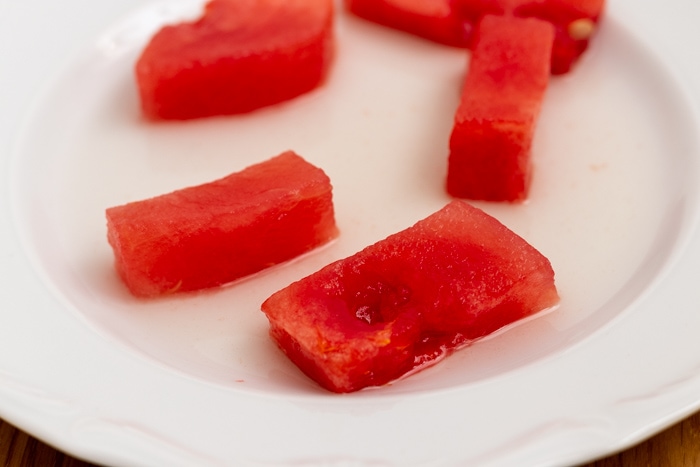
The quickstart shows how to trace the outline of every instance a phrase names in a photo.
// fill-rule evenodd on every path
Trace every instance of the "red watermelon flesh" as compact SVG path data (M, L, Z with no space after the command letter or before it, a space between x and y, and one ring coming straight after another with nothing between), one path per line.
M523 17L534 17L553 23L556 32L551 60L551 73L556 74L567 73L587 48L590 40L594 34L605 4L605 0L345 0L348 9L359 17L441 43L459 47L472 47L474 38L474 31L483 17L487 15L505 15Z
M290 151L216 181L180 190L153 198L106 209L108 240L114 251L116 271L135 296L150 297L182 291L190 291L218 286L293 258L333 239L338 233L335 222L330 181L323 171Z
M532 171L531 148L536 124L549 79L549 61L554 33L552 25L539 19L488 15L481 21L451 136L447 183L447 192L455 197L495 201L523 201L528 195Z
M262 309L269 319L271 336L291 360L306 374L331 392L348 392L384 384L436 362L452 351L521 319L556 305L559 300L550 263L542 254L491 216L463 201L455 200L437 212L405 230L390 236L348 258L333 263L275 293L263 303Z
M465 24L461 17L457 15L452 6L452 0L346 0L345 3L349 11L360 17L373 22L422 37L443 44L460 47L467 47L469 39L469 30L465 30Z
M243 113L291 99L314 89L322 83L328 73L333 56L334 44L333 30L334 12L333 0L210 0L201 19L163 27L154 35L138 59L135 72L144 114L154 119L188 119L217 115Z
M551 74L563 74L568 72L587 48L591 39L594 35L605 5L605 0L455 0L455 8L462 17L473 25L477 24L483 16L489 14L508 15L522 17L535 17L549 22L554 26L556 31L551 59Z
M569 72L573 65L588 47L590 40L595 33L604 7L604 0L542 0L538 1L528 0L521 0L514 10L514 15L522 17L534 17L548 21L554 25L556 34L553 46L551 62L551 73L556 75Z

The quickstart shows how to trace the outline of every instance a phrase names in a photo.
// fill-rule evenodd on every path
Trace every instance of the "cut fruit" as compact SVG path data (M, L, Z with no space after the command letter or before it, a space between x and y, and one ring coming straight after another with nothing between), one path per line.
M211 0L206 6L205 14L198 20L164 27L151 39L136 64L136 77L144 114L154 119L188 119L217 115L243 113L291 99L317 88L327 76L333 56L334 44L333 30L334 9L332 0Z
M490 14L537 18L551 23L555 29L555 35L551 60L551 73L556 75L567 73L586 50L592 37L594 36L605 5L605 0L455 0L455 8L460 16L472 25L476 25L483 16Z
M562 0L528 1L522 0L520 5L514 10L514 15L522 17L535 17L549 22L555 26L555 34L551 62L551 73L557 75L569 72L576 62L588 47L591 39L597 31L598 24L605 4L604 0Z
M263 303L262 309L269 319L271 336L285 353L303 372L330 391L347 392L384 384L436 362L454 350L535 313L555 306L559 301L550 262L534 248L491 216L463 201L453 201L441 210L403 231L390 236L348 258L336 262L274 294Z
M469 39L469 30L465 30L465 25L462 19L453 9L451 0L346 0L345 3L349 11L364 19L440 43L452 46L467 47Z
M148 297L184 291L190 291L218 286L296 257L335 238L338 233L334 218L331 185L326 173L290 151L216 181L180 190L153 198L107 209L108 240L114 251L116 271L135 296Z
M532 172L531 145L542 102L549 80L549 63L554 33L552 25L539 19L486 15L480 25L450 140L447 186L448 193L456 197L482 200L518 202L527 199Z
M551 59L551 74L563 74L568 72L587 48L591 39L595 33L605 5L605 0L344 0L348 10L362 18L382 25L406 32L440 43L460 47L472 47L474 32L482 18L487 15L501 15L523 17L534 17L551 23L556 31Z

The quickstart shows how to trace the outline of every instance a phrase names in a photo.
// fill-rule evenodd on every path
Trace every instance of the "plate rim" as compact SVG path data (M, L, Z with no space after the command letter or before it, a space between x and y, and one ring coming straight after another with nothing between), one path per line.
M32 413L30 408L39 401L51 399L40 395L45 391L35 384L37 375L24 369L12 372L0 365L0 412L4 418L22 428L36 434L51 444L67 450L82 458L89 458L109 463L127 461L146 465L154 461L173 460L175 454L182 454L176 445L173 452L141 445L137 447L138 455L112 452L105 445L96 448L94 444L83 442L85 433L99 432L104 426L89 426L85 429L85 420L91 418L86 414L91 411L99 414L99 399L91 401L96 405L89 410L74 408L75 401L60 399L38 404L42 409ZM610 429L614 434L607 438L602 428L593 438L597 440L604 439L604 443L562 453L558 459L551 459L552 465L560 462L585 461L630 446L698 409L700 405L700 399L689 397L687 389L700 387L700 379L689 378L670 383L671 390L660 396L672 408L671 413L661 417L648 414L644 423L637 422L637 427L614 427ZM130 356L125 356L111 349L100 348L100 342L90 327L67 316L51 318L53 322L73 335L77 340L99 348L99 353L116 366L139 366L138 371L143 375L153 370L153 365ZM684 240L684 244L676 249L672 263L666 266L662 276L655 279L656 289L649 294L659 295L659 290L678 287L674 282L678 274L678 268L688 262L688 256L700 257L700 241L697 237L697 206L695 216ZM26 264L24 258L17 255L14 248L22 242L4 225L0 233L4 240L3 255L12 255L2 273L8 276L14 267L20 272L18 280L23 282L32 280L36 273ZM594 342L606 339L607 333L638 320L631 312L625 312L606 328L605 332L597 331L595 335L566 352L568 356L590 352L590 348ZM68 436L61 435L56 429L56 423L66 423L73 428ZM152 375L159 381L180 380L181 376L162 373ZM195 453L186 461L217 461L205 454ZM36 302L46 305L57 302L54 296L34 297ZM202 388L203 383L198 381L187 381L187 392ZM4 217L11 209L4 197L0 208ZM697 121L697 93L693 92L693 112ZM508 465L495 458L485 460L494 465ZM445 397L453 398L459 390L447 390ZM299 401L276 401L286 407ZM207 392L220 393L221 388L207 387ZM512 375L503 375L507 379L517 379L519 371ZM47 413L51 413L48 423L44 418ZM541 367L545 363L535 362L535 367ZM560 362L563 356L557 356L553 360ZM479 386L485 387L492 384L488 381ZM686 85L683 92L692 93ZM74 0L71 5L79 5L80 1ZM28 323L18 319L25 328ZM43 0L36 0L35 4L43 4ZM84 36L77 35L77 43ZM528 452L526 448L524 455L535 455ZM83 438L74 435L83 433ZM625 8L617 7L622 12Z

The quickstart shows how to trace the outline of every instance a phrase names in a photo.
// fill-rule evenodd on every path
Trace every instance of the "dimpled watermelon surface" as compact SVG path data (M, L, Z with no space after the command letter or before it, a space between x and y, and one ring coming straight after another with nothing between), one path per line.
M189 119L215 115L243 113L291 99L314 89L322 83L328 73L334 52L333 19L334 11L333 0L210 0L203 15L199 20L162 27L151 39L138 59L135 70L142 110L149 117L156 119Z
M536 124L549 79L549 62L554 32L551 24L537 19L488 15L481 21L451 136L447 181L447 190L450 195L461 198L514 202L523 201L528 196L532 170L531 149Z
M349 392L372 386L379 386L436 362L454 350L534 313L555 306L559 300L554 281L554 273L548 260L533 247L492 217L463 201L456 200L408 229L390 236L345 259L337 261L275 293L263 303L262 309L269 319L271 336L291 360L306 374L331 392Z
M116 271L135 296L149 297L181 291L189 291L218 286L293 258L325 243L337 236L330 181L324 172L290 151L216 181L180 190L153 198L107 209L108 240L114 251Z

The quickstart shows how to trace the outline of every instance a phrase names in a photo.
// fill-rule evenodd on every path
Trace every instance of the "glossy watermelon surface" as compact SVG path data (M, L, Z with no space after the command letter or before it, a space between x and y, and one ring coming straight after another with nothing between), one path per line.
M455 200L442 209L405 230L390 236L345 259L337 261L275 293L263 303L262 309L269 319L271 335L286 354L300 369L326 389L335 392L349 392L372 386L382 385L438 361L452 351L534 313L555 306L559 300L550 263L542 254L491 216L463 201Z
M108 240L114 252L116 271L135 296L150 297L177 292L197 290L221 285L293 258L325 243L337 236L330 181L324 172L291 151L280 155L215 181L144 200L106 209Z
M328 74L334 54L334 11L333 0L210 0L203 15L199 20L162 27L151 39L138 59L135 71L142 108L145 115L155 119L190 119L215 115L243 113L291 99L314 89L322 83Z
M531 145L541 106L549 80L549 63L554 33L552 24L533 18L488 15L481 21L450 140L447 186L448 193L455 197L484 200L518 202L527 198L532 174Z

